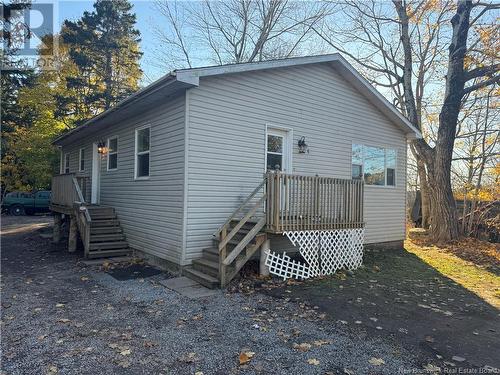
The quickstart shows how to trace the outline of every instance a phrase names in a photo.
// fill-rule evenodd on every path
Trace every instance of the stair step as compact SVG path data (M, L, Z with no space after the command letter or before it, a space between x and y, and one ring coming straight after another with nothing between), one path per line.
M193 268L188 266L184 268L182 273L187 277L192 279L205 286L211 289L214 289L218 287L220 283L218 279L214 277L194 269Z
M104 249L102 250L118 249L127 248L129 244L125 241L112 241L110 242L106 242L90 243L90 250L97 250Z
M117 226L110 226L108 227L91 227L91 235L110 234L118 233L122 233L122 231L121 227Z
M119 221L115 219L110 220L104 219L106 220L102 220L96 219L98 220L92 220L91 223L91 227L106 227L119 226Z
M127 255L131 253L131 250L128 248L120 248L122 249L104 250L101 251L97 250L91 251L87 254L87 258L95 258L110 257Z
M92 243L96 242L100 242L119 241L124 240L124 235L121 233L107 233L105 234L91 234L90 238L90 242Z
M203 249L203 258L219 263L219 252L217 248L213 247L209 248L207 248Z
M219 274L219 265L218 263L205 258L199 258L201 259L197 259L193 260L192 265L195 270L202 272L209 275L217 278Z
M112 220L116 219L116 214L95 214L91 213L90 216L92 220Z

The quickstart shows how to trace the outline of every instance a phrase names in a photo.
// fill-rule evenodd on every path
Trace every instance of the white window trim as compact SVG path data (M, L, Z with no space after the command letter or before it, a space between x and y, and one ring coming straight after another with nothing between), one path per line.
M70 173L70 165L69 167L70 161L70 153L65 153L64 156L64 168L63 170L64 174ZM67 169L67 173L66 171Z
M146 180L150 179L151 173L151 125L146 125L135 129L135 134L134 163L134 179L137 180ZM137 176L138 167L137 163L139 154L140 155L142 155L147 154L145 153L149 154L149 172L148 176ZM138 132L148 128L149 128L149 150L138 153Z
M383 188L394 189L398 186L397 181L398 171L397 173L398 159L398 152L397 148L392 147L388 146L382 146L364 143L365 142L354 142L354 140L351 144L351 180L352 178L352 145L360 145L364 147L371 147L380 148L384 149L384 185L367 184L365 183L364 184L365 187L374 188ZM394 185L387 185L387 150L392 150L395 152ZM365 182L364 178L364 172L365 164L364 155L364 151L362 152L361 177L361 181Z
M83 158L84 166L83 170L81 167L82 161L82 151L85 152L85 148L80 148L79 151L79 162L78 166L79 172L84 172L85 170L85 158Z
M118 136L112 136L107 139L107 150L108 148L106 164L107 171L114 171L118 169L118 155L117 158L117 163L116 168L110 168L109 165L109 155L112 154L118 154L119 147L118 142L119 144ZM109 152L110 148L110 141L116 139L117 143L117 149L115 152L111 153Z

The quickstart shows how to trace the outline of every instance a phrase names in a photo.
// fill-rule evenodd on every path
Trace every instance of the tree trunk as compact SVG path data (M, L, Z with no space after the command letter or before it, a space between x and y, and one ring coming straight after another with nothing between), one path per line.
M421 206L422 222L421 224L422 228L429 229L430 223L430 201L428 183L427 178L427 174L425 168L425 164L421 160L417 160L417 172L419 177L421 196Z
M431 177L430 181L432 224L431 222L430 234L435 242L444 242L457 239L459 235L456 205L451 185L451 165L459 113L461 108L465 85L464 60L467 49L467 39L470 26L469 20L472 7L472 1L458 1L456 14L451 19L453 33L449 48L449 54L445 94L442 108L439 117L439 124Z

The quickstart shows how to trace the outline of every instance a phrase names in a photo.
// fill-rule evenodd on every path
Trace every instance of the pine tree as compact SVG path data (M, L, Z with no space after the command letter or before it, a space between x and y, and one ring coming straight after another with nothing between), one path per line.
M142 74L139 63L142 54L139 49L140 33L135 27L136 17L128 0L116 0L112 1L98 0L94 5L94 11L84 13L80 20L75 22L67 21L63 24L62 34L63 40L69 47L69 55L78 69L78 74L66 77L67 86L73 95L59 98L61 107L78 118L84 120L109 108L138 89L138 82Z

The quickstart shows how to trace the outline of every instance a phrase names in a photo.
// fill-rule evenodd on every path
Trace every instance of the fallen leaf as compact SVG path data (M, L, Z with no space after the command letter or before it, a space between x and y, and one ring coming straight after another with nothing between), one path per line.
M130 349L126 349L122 351L119 353L123 356L126 356L131 354L131 350Z
M184 362L188 363L192 363L198 360L197 355L195 352L190 352L178 358L178 360Z
M383 359L379 358L372 357L368 362L371 364L375 366L379 366L385 364L385 361Z
M312 343L316 346L320 346L324 345L331 344L331 341L325 340L317 340Z
M311 349L312 345L308 343L303 343L299 344L295 343L293 344L293 348L303 352L306 352Z
M69 323L70 321L70 319L62 318L60 319L58 319L57 322L62 323Z
M315 358L311 358L307 360L308 364L312 365L317 366L320 364L320 361Z
M242 351L239 356L239 364L242 365L248 363L255 354L254 352L248 351Z
M424 366L423 369L427 371L425 372L435 373L439 373L441 371L440 367L436 366L432 364L428 364Z
M119 360L118 365L123 368L128 368L130 365L130 361L126 360L122 360L124 361L120 361Z

